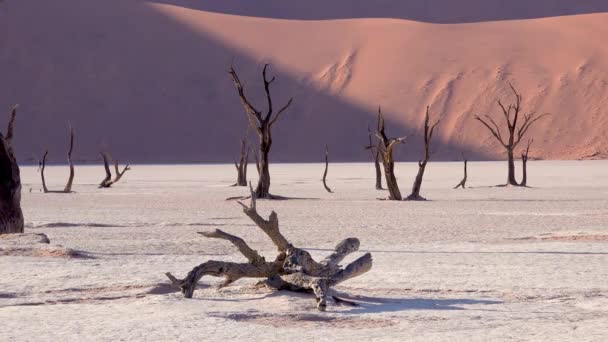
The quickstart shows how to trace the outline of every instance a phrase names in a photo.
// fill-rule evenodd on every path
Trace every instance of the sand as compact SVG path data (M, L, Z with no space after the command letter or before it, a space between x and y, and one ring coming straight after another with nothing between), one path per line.
M294 244L306 248L316 257L326 255L336 242L351 235L361 239L361 252L370 251L375 261L371 271L338 287L343 296L360 303L359 307L337 306L331 303L326 313L317 312L313 297L282 292L274 293L256 288L253 280L242 280L218 292L219 279L205 278L191 301L170 290L164 271L182 276L194 266L208 259L241 261L242 257L227 243L202 238L195 232L218 228L242 237L265 256L275 255L270 241L245 217L237 204L224 198L246 193L245 189L229 187L236 176L233 165L196 165L134 166L114 188L99 190L96 185L104 176L102 166L78 167L73 194L40 194L39 176L34 167L23 167L23 202L27 233L44 233L52 240L48 247L76 250L77 256L0 254L0 341L125 340L168 341L286 340L417 341L605 341L608 337L608 285L608 229L608 163L604 161L562 162L529 162L529 183L533 188L492 188L506 178L504 162L470 162L469 190L451 190L461 177L461 163L430 163L422 192L430 201L423 203L377 201L387 193L373 190L373 164L330 164L328 181L335 194L326 194L320 182L323 164L272 164L272 192L303 199L287 201L260 201L257 208L262 214L277 210L283 232ZM397 164L396 169L402 191L407 193L416 172L414 163ZM66 167L50 167L47 174L51 187L60 187L67 176ZM0 250L11 244L0 238Z
M389 123L389 135L413 137L410 146L398 153L398 160L418 160L421 150L420 132L425 107L430 104L433 115L443 118L436 135L435 158L456 161L464 151L472 160L504 159L504 152L480 124L473 120L474 113L501 116L495 100L509 101L507 82L511 80L524 96L524 112L552 113L529 132L535 140L530 156L546 159L607 158L608 102L608 47L602 42L608 33L608 9L604 1L459 1L456 7L453 1L383 1L382 6L368 2L318 1L286 5L284 1L270 0L251 5L248 1L182 1L66 0L44 1L6 1L0 7L0 109L21 103L17 149L20 160L36 161L48 146L50 162L64 162L68 120L77 130L75 158L82 161L96 161L102 148L120 159L133 162L233 162L246 126L245 115L226 71L232 60L255 105L265 108L260 78L261 65L268 62L278 81L274 84L275 103L283 104L293 95L294 105L275 129L274 161L321 162L325 143L329 145L335 161L365 161L368 124L374 127L376 109L381 105Z

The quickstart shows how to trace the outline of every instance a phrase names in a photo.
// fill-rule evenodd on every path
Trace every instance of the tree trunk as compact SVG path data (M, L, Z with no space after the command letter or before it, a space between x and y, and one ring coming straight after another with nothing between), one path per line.
M508 149L507 148L508 164L508 176L507 185L512 185L516 186L519 185L516 180L515 174L515 170L514 153L512 148Z
M520 186L526 187L527 185L527 157L524 158L523 153L522 156L522 180L520 184Z
M467 162L468 162L465 158L464 163L464 174L463 178L459 184L454 187L454 189L459 189L457 188L462 187L464 190L466 187L466 183L468 175L467 172Z
M380 151L376 151L375 155L374 164L375 168L376 182L375 186L376 190L383 190L382 181L382 173L380 164L379 160L380 156Z
M328 147L326 144L325 161L325 168L324 173L322 179L323 185L327 192L332 193L334 192L329 188L327 184L326 179L328 172L328 164L329 166L328 158L329 150L328 152Z
M64 190L65 193L69 193L71 192L74 176L74 166L72 160L72 155L74 144L74 131L73 127L70 126L70 140L69 149L67 155L67 159L69 166L69 177L65 187Z
M420 196L420 192L424 174L427 163L426 161L419 163L419 169L413 185L411 194L405 199L407 200L422 201L426 200L426 199Z
M394 173L394 161L383 161L384 168L386 181L389 194L389 200L395 200L399 201L403 199Z
M269 191L271 182L270 183L269 162L269 154L272 143L272 139L270 137L270 132L266 133L263 126L263 133L260 137L259 156L259 178L255 193L256 198L261 198L268 199L272 197Z
M24 233L24 219L20 204L21 198L21 191L20 170L13 152L12 143L17 106L13 106L9 116L9 124L5 137L0 132L0 234L15 233Z

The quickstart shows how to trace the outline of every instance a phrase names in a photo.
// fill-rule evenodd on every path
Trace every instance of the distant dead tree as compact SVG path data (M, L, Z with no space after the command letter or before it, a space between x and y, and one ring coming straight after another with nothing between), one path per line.
M529 139L531 140L528 140L526 149L522 151L521 160L522 158L522 180L520 184L520 186L525 187L527 186L527 165L529 152L532 142L533 144L533 139Z
M463 178L459 184L454 187L454 189L459 189L457 188L462 187L462 189L465 189L468 175L467 172L467 160L463 152L462 156L464 163L464 174Z
M271 129L278 120L282 113L286 111L293 101L291 97L288 102L275 113L270 92L270 85L277 79L273 76L269 81L266 73L268 64L265 64L262 71L262 75L267 102L267 110L265 114L254 107L250 101L246 98L242 84L233 66L230 67L229 71L247 115L250 125L258 135L259 139L259 160L257 164L260 172L258 183L254 194L257 198L272 199L281 198L270 194L269 154L272 144L272 140Z
M394 162L393 153L394 147L398 144L404 143L407 137L395 138L388 138L385 132L385 121L379 106L378 113L378 131L376 132L376 136L379 140L380 144L378 146L382 159L386 181L389 192L389 200L395 200L400 201L402 198L394 172Z
M382 186L382 173L380 163L380 144L381 144L380 140L376 146L373 145L372 138L372 132L368 125L368 131L369 145L365 148L370 150L373 161L374 159L375 175L375 190L384 190ZM378 130L379 132L379 127Z
M413 185L411 194L405 200L412 201L425 201L426 199L420 195L420 192L424 174L427 164L430 159L431 154L430 150L430 146L433 136L434 130L441 120L439 119L430 125L429 109L431 107L427 106L426 110L424 126L424 159L418 162L419 169Z
M67 159L69 166L69 177L66 185L63 190L48 190L46 183L44 174L46 163L46 159L48 155L48 150L46 150L43 156L42 161L40 164L40 170L42 182L43 190L44 193L71 193L74 176L74 166L72 160L72 155L74 144L74 129L70 124L69 130L70 134L69 147L67 155Z
M327 186L326 179L328 171L328 158L329 152L327 144L325 147L325 168L322 180L324 187L325 188L327 192L332 193L334 192Z
M241 141L241 146L239 160L234 162L234 164L237 170L237 182L232 186L247 186L247 171L249 155L249 148L247 140L247 131Z
M249 262L243 263L209 260L193 268L184 279L178 279L170 273L166 273L174 288L180 289L185 298L192 298L198 282L204 276L224 277L224 282L219 286L222 288L242 278L266 278L260 284L275 290L285 290L312 293L316 297L317 307L321 312L326 310L327 300L332 298L337 302L346 302L333 294L332 287L352 278L359 276L370 270L372 266L372 256L368 252L343 268L339 264L348 255L359 250L360 243L357 238L348 238L337 244L333 252L320 262L315 261L307 251L293 246L281 233L279 227L278 215L273 211L267 220L260 216L256 208L256 197L253 189L250 185L251 195L251 202L248 206L240 202L244 212L270 239L278 249L278 254L273 261L268 261L239 237L229 234L218 229L210 232L199 232L203 237L221 239L232 243Z
M113 159L105 152L100 152L103 159L105 172L105 177L99 185L98 188L108 188L119 181L122 177L130 168L129 163L124 167L122 173L119 169L119 162L115 160L114 162L115 172L116 174L113 180L109 165L109 160Z
M9 120L6 135L4 135L0 131L0 234L17 233L24 233L24 220L21 205L21 188L20 171L13 149L13 144L14 130L18 105L14 105L9 112Z
M523 120L520 120L522 97L517 91L511 83L509 83L510 88L515 96L515 103L511 104L507 107L498 99L498 104L502 111L507 125L507 131L508 137L504 137L499 126L491 116L487 115L482 118L476 114L474 117L485 126L498 141L507 152L508 162L508 170L507 185L516 186L521 185L516 181L515 172L514 151L531 126L539 120L550 114L546 113L538 116L536 112L531 112L523 115Z

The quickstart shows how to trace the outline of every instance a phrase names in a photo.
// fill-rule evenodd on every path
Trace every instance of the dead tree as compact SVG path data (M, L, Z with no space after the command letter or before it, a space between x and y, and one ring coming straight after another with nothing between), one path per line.
M325 168L322 180L324 186L327 192L332 193L334 192L327 186L326 179L328 171L328 158L329 152L328 147L326 144L325 153Z
M40 164L40 170L42 182L43 190L44 193L72 193L72 186L75 172L74 167L72 160L72 155L74 144L74 129L70 125L70 136L69 147L67 155L67 159L69 167L69 177L66 185L63 190L50 190L47 188L44 174L46 163L46 159L48 155L48 150L46 150L43 156L42 160Z
M527 165L530 147L533 142L533 139L529 139L531 140L528 140L526 149L522 151L521 160L522 158L522 180L520 184L519 185L523 187L527 187Z
M232 186L247 186L247 171L249 155L249 149L247 141L247 132L241 141L241 147L239 159L238 164L235 160L234 164L237 170L237 182Z
M269 81L266 73L268 64L265 64L262 71L262 75L267 102L267 112L263 113L254 107L250 101L246 98L242 84L236 73L235 69L231 66L229 71L247 115L250 125L258 135L259 139L259 159L258 166L260 171L260 175L254 195L258 198L272 199L279 198L270 194L269 154L272 144L272 136L271 132L272 128L279 119L282 113L286 111L293 101L291 97L288 102L275 113L270 92L270 85L277 79L273 76Z
M503 148L507 151L508 165L508 173L506 185L519 186L520 184L516 181L515 172L514 151L531 126L539 120L550 114L546 113L538 116L536 112L531 112L523 115L523 120L520 116L522 110L521 106L522 102L522 95L518 93L511 83L509 83L510 88L515 96L515 103L505 106L499 99L498 104L502 111L507 125L507 131L508 137L502 136L502 131L497 123L491 116L487 115L482 118L475 114L475 119L482 123L500 143Z
M327 304L327 299L331 297L332 287L347 280L360 275L370 270L372 266L372 255L368 252L342 269L339 264L346 256L358 250L360 243L358 239L352 238L345 239L337 245L332 253L320 262L315 261L307 251L293 246L280 232L277 214L273 211L267 220L261 217L256 210L256 197L250 184L251 196L251 201L249 206L239 202L243 208L244 213L266 234L278 249L278 254L273 261L268 261L256 251L249 247L243 239L219 230L198 233L208 238L215 238L229 241L248 259L248 263L240 263L209 260L193 268L184 279L178 279L169 273L165 273L174 287L180 289L185 298L191 298L198 282L203 276L224 277L224 281L219 287L224 287L242 278L266 278L260 283L275 290L286 290L312 293L316 296L318 310L325 311Z
M114 183L116 183L121 180L121 179L128 170L131 170L129 163L124 166L122 171L119 170L119 162L118 160L114 160L115 176L113 182Z
M104 163L105 177L99 185L98 188L108 188L119 181L122 177L130 168L129 163L124 167L122 173L119 169L119 161L114 161L115 172L116 174L113 180L109 165L109 160L113 159L105 152L100 152Z
M429 110L431 109L427 106L425 117L424 128L424 159L418 162L419 169L413 185L411 194L405 200L412 201L425 201L426 199L420 195L420 192L424 174L426 167L431 155L430 150L430 146L434 131L435 127L440 123L440 118L432 124L430 124Z
M15 233L24 233L24 220L21 205L21 188L20 171L13 149L13 142L16 114L18 106L14 105L10 111L7 130L4 136L0 131L0 234Z
M385 123L380 107L378 110L378 131L376 135L379 140L378 149L382 158L384 168L384 172L389 193L389 200L402 200L402 198L394 172L394 163L393 152L394 148L397 144L404 143L407 137L395 138L388 138L385 132Z
M376 180L375 185L376 190L384 190L382 186L382 173L380 163L380 141L374 148L372 141L372 133L368 125L368 131L369 145L365 148L370 150L373 161L374 159L375 175Z
M464 163L464 174L463 178L459 184L454 187L454 189L459 189L457 188L462 187L462 189L465 189L468 175L467 170L467 162L468 162L463 153L462 155Z

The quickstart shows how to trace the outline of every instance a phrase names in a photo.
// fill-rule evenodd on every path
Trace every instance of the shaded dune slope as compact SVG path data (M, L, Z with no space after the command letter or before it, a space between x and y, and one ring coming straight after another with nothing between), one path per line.
M272 63L271 72L277 75L274 102L279 105L294 95L295 105L275 128L273 161L321 161L325 143L329 144L333 160L368 160L369 154L365 149L367 124L374 125L376 108L381 104L389 123L389 134L411 136L411 142L399 150L400 160L416 160L421 152L420 134L425 106L430 103L434 114L442 117L434 156L445 160L458 159L461 151L476 159L503 158L502 152L480 125L472 120L472 113L493 113L498 117L495 98L508 95L505 81L512 80L524 95L526 108L554 114L530 132L535 136L534 158L576 158L608 156L608 47L600 43L608 32L608 14L593 14L567 17L449 25L439 25L393 19L363 19L320 21L279 20L212 13L190 8L143 1L58 0L51 2L25 0L3 4L0 17L0 108L6 108L14 102L22 103L16 149L22 159L35 160L46 146L51 150L51 161L63 162L67 140L67 120L77 128L76 156L81 160L95 160L100 149L110 150L116 158L137 162L231 162L239 147L239 140L246 128L245 115L226 71L232 59L250 96L261 109L265 106L259 72L264 61Z

